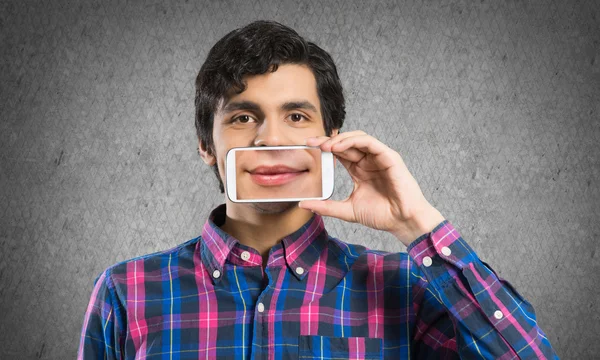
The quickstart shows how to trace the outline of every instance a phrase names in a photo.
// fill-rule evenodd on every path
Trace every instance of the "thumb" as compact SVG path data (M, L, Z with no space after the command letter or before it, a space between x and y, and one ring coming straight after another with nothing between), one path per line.
M349 201L319 200L307 200L299 202L298 206L305 209L310 210L320 215L333 217L349 222L355 222L352 206Z

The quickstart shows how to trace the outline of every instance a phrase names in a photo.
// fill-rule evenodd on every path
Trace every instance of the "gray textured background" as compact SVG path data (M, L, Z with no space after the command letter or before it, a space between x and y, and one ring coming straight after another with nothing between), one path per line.
M600 263L599 187L600 169L600 6L598 1L418 1L365 4L361 1L312 2L228 1L147 2L99 1L83 5L76 2L1 2L0 17L0 359L65 359L75 357L83 316L95 276L117 261L168 248L198 235L210 209L224 201L213 175L197 156L193 114L193 80L211 45L227 32L258 18L280 20L329 51L337 62L347 96L348 116L343 130L363 129L400 152L430 202L444 214L484 259L534 304L540 323L561 357L568 359L589 359L600 353L599 279ZM376 248L398 251L405 249L387 234L327 218L326 224L335 237ZM344 198L351 189L350 179L339 166L335 198Z

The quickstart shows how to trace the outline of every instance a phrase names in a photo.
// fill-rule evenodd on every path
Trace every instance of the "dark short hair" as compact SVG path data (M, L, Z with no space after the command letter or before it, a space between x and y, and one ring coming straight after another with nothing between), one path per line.
M326 136L330 136L333 129L341 129L345 118L345 103L342 86L333 59L325 50L301 37L295 30L274 21L255 21L241 28L232 31L219 40L211 49L196 78L195 109L195 123L198 139L209 152L216 156L212 134L213 130L214 114L229 91L244 92L246 85L243 80L243 76L264 74L268 71L274 72L281 64L295 64L308 66L315 75ZM212 167L218 179L221 193L224 193L224 186L219 175L217 163Z

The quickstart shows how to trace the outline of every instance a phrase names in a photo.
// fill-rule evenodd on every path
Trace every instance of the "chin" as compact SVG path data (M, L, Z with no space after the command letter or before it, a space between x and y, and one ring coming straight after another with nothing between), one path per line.
M283 213L293 208L297 207L298 201L293 201L291 202L264 202L250 203L251 207L261 213L266 214L276 214Z

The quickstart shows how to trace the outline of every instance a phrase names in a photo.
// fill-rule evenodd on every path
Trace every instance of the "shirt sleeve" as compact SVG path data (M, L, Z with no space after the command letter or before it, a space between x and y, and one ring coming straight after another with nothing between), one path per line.
M88 306L85 314L78 352L78 359L121 359L120 342L120 326L119 307L115 306L116 302L116 297L114 293L114 287L110 281L109 271L107 270L100 275L96 280Z
M417 317L413 341L413 347L418 354L417 358L515 359L558 359L546 335L538 326L534 309L507 281L499 277L485 262L481 261L473 250L462 238L452 224L445 220L430 233L422 235L409 246L407 251L414 261L413 270L419 280L414 305Z

